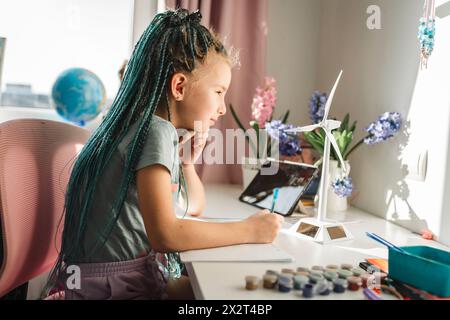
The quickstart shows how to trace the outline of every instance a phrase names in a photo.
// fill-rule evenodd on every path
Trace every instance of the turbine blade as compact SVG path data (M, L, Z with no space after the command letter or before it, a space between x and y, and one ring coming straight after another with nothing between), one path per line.
M304 132L312 131L322 126L319 124L315 124L317 125L312 125L300 127L295 128L291 129L283 130L286 132L294 133L297 132L297 133Z
M347 168L344 161L340 151L339 148L339 147L332 133L326 129L324 129L326 135L334 149L336 153L337 154L343 170L345 175L346 173L347 175Z
M332 101L337 87L341 77L343 71L341 70L337 79L327 100L325 107L324 115L323 120L324 121L328 119L328 117Z

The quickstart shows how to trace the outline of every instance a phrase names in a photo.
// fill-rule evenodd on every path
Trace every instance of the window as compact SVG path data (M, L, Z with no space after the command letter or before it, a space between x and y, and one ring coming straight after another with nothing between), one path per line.
M41 0L37 1L23 0L1 0L0 5L0 37L7 38L0 88L2 92L0 106L50 107L49 96L53 84L59 74L69 68L76 67L85 68L95 73L102 80L109 100L115 97L119 84L118 71L125 60L129 58L132 48L133 22L133 0L112 1L108 0Z

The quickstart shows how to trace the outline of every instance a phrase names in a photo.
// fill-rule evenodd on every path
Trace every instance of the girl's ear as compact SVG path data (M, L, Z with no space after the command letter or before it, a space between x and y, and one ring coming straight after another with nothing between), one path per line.
M185 95L186 88L186 84L188 80L186 76L182 73L179 72L174 74L171 81L171 91L173 98L177 101L181 101L184 99Z

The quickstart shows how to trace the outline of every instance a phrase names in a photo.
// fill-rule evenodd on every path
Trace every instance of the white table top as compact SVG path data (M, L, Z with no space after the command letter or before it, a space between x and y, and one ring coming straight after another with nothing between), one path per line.
M214 262L199 262L185 263L196 299L219 299L248 300L301 299L295 291L288 293L280 293L275 290L260 289L253 291L245 290L245 276L250 275L261 277L267 269L280 270L285 267L295 269L300 266L309 268L315 265L323 265L349 263L356 266L367 258L387 258L387 249L364 235L366 231L374 232L399 246L412 245L426 245L450 251L449 248L434 241L425 240L410 231L385 220L352 207L346 212L345 221L351 221L347 226L354 236L353 240L324 245L301 239L281 230L274 243L278 247L294 257L295 261L288 263L276 263L272 262L256 263ZM207 201L204 217L220 217L243 218L255 213L259 209L243 203L238 200L242 188L235 185L207 185L205 189ZM362 290L356 292L347 291L343 294L334 293L328 296L317 296L313 299L363 299Z

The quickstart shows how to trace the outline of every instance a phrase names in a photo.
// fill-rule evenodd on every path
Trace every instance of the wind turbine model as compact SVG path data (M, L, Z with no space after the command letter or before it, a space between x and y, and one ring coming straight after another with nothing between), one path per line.
M302 219L295 224L291 229L297 235L302 238L309 239L321 243L326 243L353 239L353 237L347 228L341 223L332 222L326 220L327 201L328 191L330 183L329 178L329 169L330 147L333 146L345 175L348 172L336 141L331 131L338 128L342 125L340 121L333 120L329 120L328 116L334 95L342 74L341 70L328 99L325 106L324 115L323 119L317 124L286 130L289 133L296 133L312 131L316 129L323 129L326 135L325 139L322 166L322 174L319 189L319 201L317 218L308 218Z

